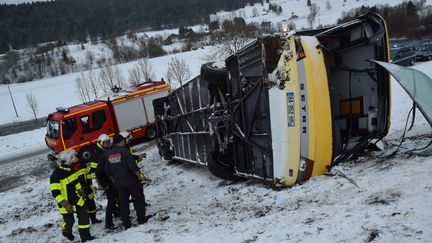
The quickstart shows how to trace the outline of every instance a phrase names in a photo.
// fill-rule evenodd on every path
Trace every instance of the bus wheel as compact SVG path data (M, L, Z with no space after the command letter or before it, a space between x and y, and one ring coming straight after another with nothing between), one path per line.
M217 151L214 151L209 154L207 166L209 171L214 175L222 179L234 181L238 181L244 178L242 178L235 175L235 170L233 164L233 157L231 153L227 153L223 154Z

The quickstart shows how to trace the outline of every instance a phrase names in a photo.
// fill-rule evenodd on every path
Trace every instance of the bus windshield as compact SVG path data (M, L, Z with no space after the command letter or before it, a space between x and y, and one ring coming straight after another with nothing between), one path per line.
M58 138L59 136L59 122L54 120L47 120L47 136L50 138Z

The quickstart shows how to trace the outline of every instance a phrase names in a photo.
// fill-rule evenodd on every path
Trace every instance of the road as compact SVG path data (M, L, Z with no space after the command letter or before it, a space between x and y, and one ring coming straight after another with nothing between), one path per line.
M40 128L42 127L46 120L46 116L38 119L38 121L32 120L30 120L0 125L0 136L4 136L21 132L28 131Z
M2 154L1 158L0 159L0 165L2 165L13 162L17 160L46 153L47 155L49 152L49 150L44 143L41 145L33 146L22 150L9 152L7 153Z

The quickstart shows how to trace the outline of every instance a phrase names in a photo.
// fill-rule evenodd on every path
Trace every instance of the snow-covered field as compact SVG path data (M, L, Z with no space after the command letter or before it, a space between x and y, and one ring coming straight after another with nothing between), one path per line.
M43 117L54 110L59 106L70 106L81 102L75 92L75 81L80 73L71 73L65 75L24 83L14 84L10 85L11 92L17 107L18 117L16 117L8 90L6 85L0 85L0 109L3 113L0 117L0 124L32 119L34 114L27 108L25 96L29 93L33 94L39 104L38 117ZM306 18L309 13L309 9L306 5L306 1L292 0L275 0L270 2L279 5L284 9L280 16L263 10L268 9L268 4L257 4L250 6L231 12L219 12L215 15L222 21L236 16L243 17L248 22L256 22L269 21L275 24L279 22L285 23L290 18L292 14L296 15L300 18L294 21L298 29L308 26ZM400 4L403 0L392 1L388 0L348 0L344 2L341 0L329 0L329 4L333 7L329 10L326 9L326 1L311 1L317 4L320 8L315 26L320 24L324 25L335 24L337 19L341 16L342 12L364 5L387 4L393 5ZM190 68L193 75L198 74L201 64L205 62L203 58L210 53L211 46L194 51L150 59L157 79L159 79L166 76L167 64L172 57L178 57L186 60ZM87 51L91 51L95 59L99 60L112 57L112 51L103 43L96 45L89 43L85 43L85 50L81 50L81 45L75 44L68 45L68 49L71 56L79 63L84 64ZM151 37L161 36L165 38L171 34L178 33L178 29L169 29L165 30L140 32L135 35L138 37L145 35ZM136 61L117 65L126 81L129 70L135 65ZM124 35L118 38L119 43L128 46L134 46ZM169 53L173 49L180 49L183 43L175 43L174 45L164 47ZM200 32L205 31L205 26L199 25L190 27L195 31ZM257 16L253 17L254 8L258 12ZM427 4L432 4L432 0L427 0Z
M156 215L145 224L125 231L108 232L103 229L103 224L93 225L92 232L99 238L94 242L222 242L366 242L370 241L385 242L432 242L432 166L432 158L412 156L400 153L394 157L383 156L396 148L391 146L385 151L366 153L356 160L334 167L331 175L316 177L300 185L280 190L275 190L257 181L230 183L214 177L205 168L181 163L169 163L160 159L154 142L136 146L137 150L145 151L149 156L140 165L150 181L144 190L149 204L148 213ZM50 195L48 178L51 171L44 155L42 155L0 166L0 242L65 242L60 233L61 218L54 205L54 200ZM407 114L411 106L411 100L398 83L392 81L392 110L391 129L385 140L397 145L403 131ZM432 129L422 116L418 114L413 131L408 131L406 141L401 148L402 152L414 147L420 147L429 142ZM419 63L414 67L432 76L432 62ZM39 130L22 136L30 140L40 139ZM358 187L338 175L341 170L357 183ZM99 192L97 199L99 205L105 206L104 198ZM102 218L104 209L97 214ZM11 136L7 141L13 141Z
M123 231L108 232L103 229L103 224L92 225L91 232L99 238L93 242L292 242L432 242L432 157L408 156L402 152L428 143L432 135L432 129L422 115L418 113L414 128L406 134L407 139L395 157L383 156L396 148L391 145L399 142L412 101L398 83L392 80L392 111L390 132L385 139L391 146L384 151L366 153L357 159L334 167L330 175L315 177L300 185L279 190L275 190L260 182L251 180L234 183L227 182L214 177L205 168L183 163L169 163L160 159L154 142L138 145L134 149L147 152L148 156L140 165L146 176L151 180L145 188L149 214L156 214L148 223ZM61 219L49 190L49 177L51 170L44 154L0 166L0 242L69 242L61 236ZM0 86L0 124L32 118L32 114L25 108L25 95L31 91L40 104L39 116L44 116L59 106L69 106L80 102L74 92L74 81L79 74L74 73L48 79L10 86L18 107L19 119L15 118L6 86ZM0 158L7 153L43 144L44 128L32 131L0 137ZM210 47L194 51L150 59L157 78L164 77L169 60L174 56L186 60L193 75L198 74L202 59L209 53ZM284 9L296 9L297 4L307 10L305 1L281 0L272 2L282 5ZM397 4L402 1L347 0L348 10L360 3L368 4L385 3ZM418 62L414 67L432 77L432 62ZM124 75L136 62L117 65ZM98 206L104 207L107 203L100 191L97 195ZM358 187L339 175L337 171L342 171L357 183ZM334 9L344 1L330 0ZM98 217L103 219L105 213L103 208L98 212ZM317 2L325 12L325 0ZM270 14L261 17L271 19L278 18ZM336 13L328 18L334 22L337 18ZM321 23L325 24L327 17L320 16ZM79 235L74 225L75 236ZM338 9L338 13L346 10Z
M160 159L154 142L135 146L137 150L145 151L149 156L140 165L147 177L151 180L145 188L149 214L156 214L147 223L124 231L106 232L101 224L93 225L91 231L98 239L93 242L314 242L432 242L432 166L432 158L401 155L389 158L383 156L383 151L362 155L358 160L345 163L333 168L333 172L342 171L357 183L358 187L336 173L313 178L303 184L280 190L275 190L259 182L252 180L234 183L227 182L214 177L205 168L183 163L169 163ZM61 218L50 195L48 178L51 171L43 155L0 166L0 242L67 242L60 234ZM397 143L403 129L411 101L397 83L393 81L392 122L390 133L386 139L393 143ZM416 139L421 134L431 135L431 128L420 115L413 130L407 133L408 138L401 151L420 143L425 144L430 139ZM432 74L432 62L419 64L415 67ZM99 192L96 199L103 208L106 202ZM98 218L103 218L104 208L98 212Z
M64 75L41 80L24 83L14 84L10 85L11 92L16 105L19 117L17 118L14 111L8 89L6 85L0 85L0 109L3 113L0 117L0 124L32 119L34 114L27 108L26 98L26 94L32 93L38 102L39 106L38 116L45 116L54 111L56 107L62 106L67 107L81 103L75 92L75 80L81 73L72 73ZM149 59L156 77L159 79L165 77L168 68L168 64L173 57L184 59L188 65L191 71L192 77L198 75L202 64L206 62L202 59L208 54L209 47L198 50ZM122 73L123 78L127 78L128 70L133 68L137 61L116 65ZM99 68L94 70L99 73Z

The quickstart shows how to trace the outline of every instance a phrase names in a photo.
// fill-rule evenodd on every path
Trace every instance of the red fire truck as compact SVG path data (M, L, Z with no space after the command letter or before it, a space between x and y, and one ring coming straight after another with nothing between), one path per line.
M49 114L46 122L47 130L45 138L46 144L53 151L47 156L51 159L55 159L57 153L70 148L75 149L79 155L80 159L87 160L91 158L93 152L92 143L96 142L100 134L106 134L111 136L121 131L128 131L134 139L146 137L152 140L156 135L156 131L154 125L154 112L152 102L155 99L166 96L171 90L169 85L162 81L155 82L146 82L136 86L132 86L121 92L98 100L73 106L69 108L63 108L59 107L56 112Z

